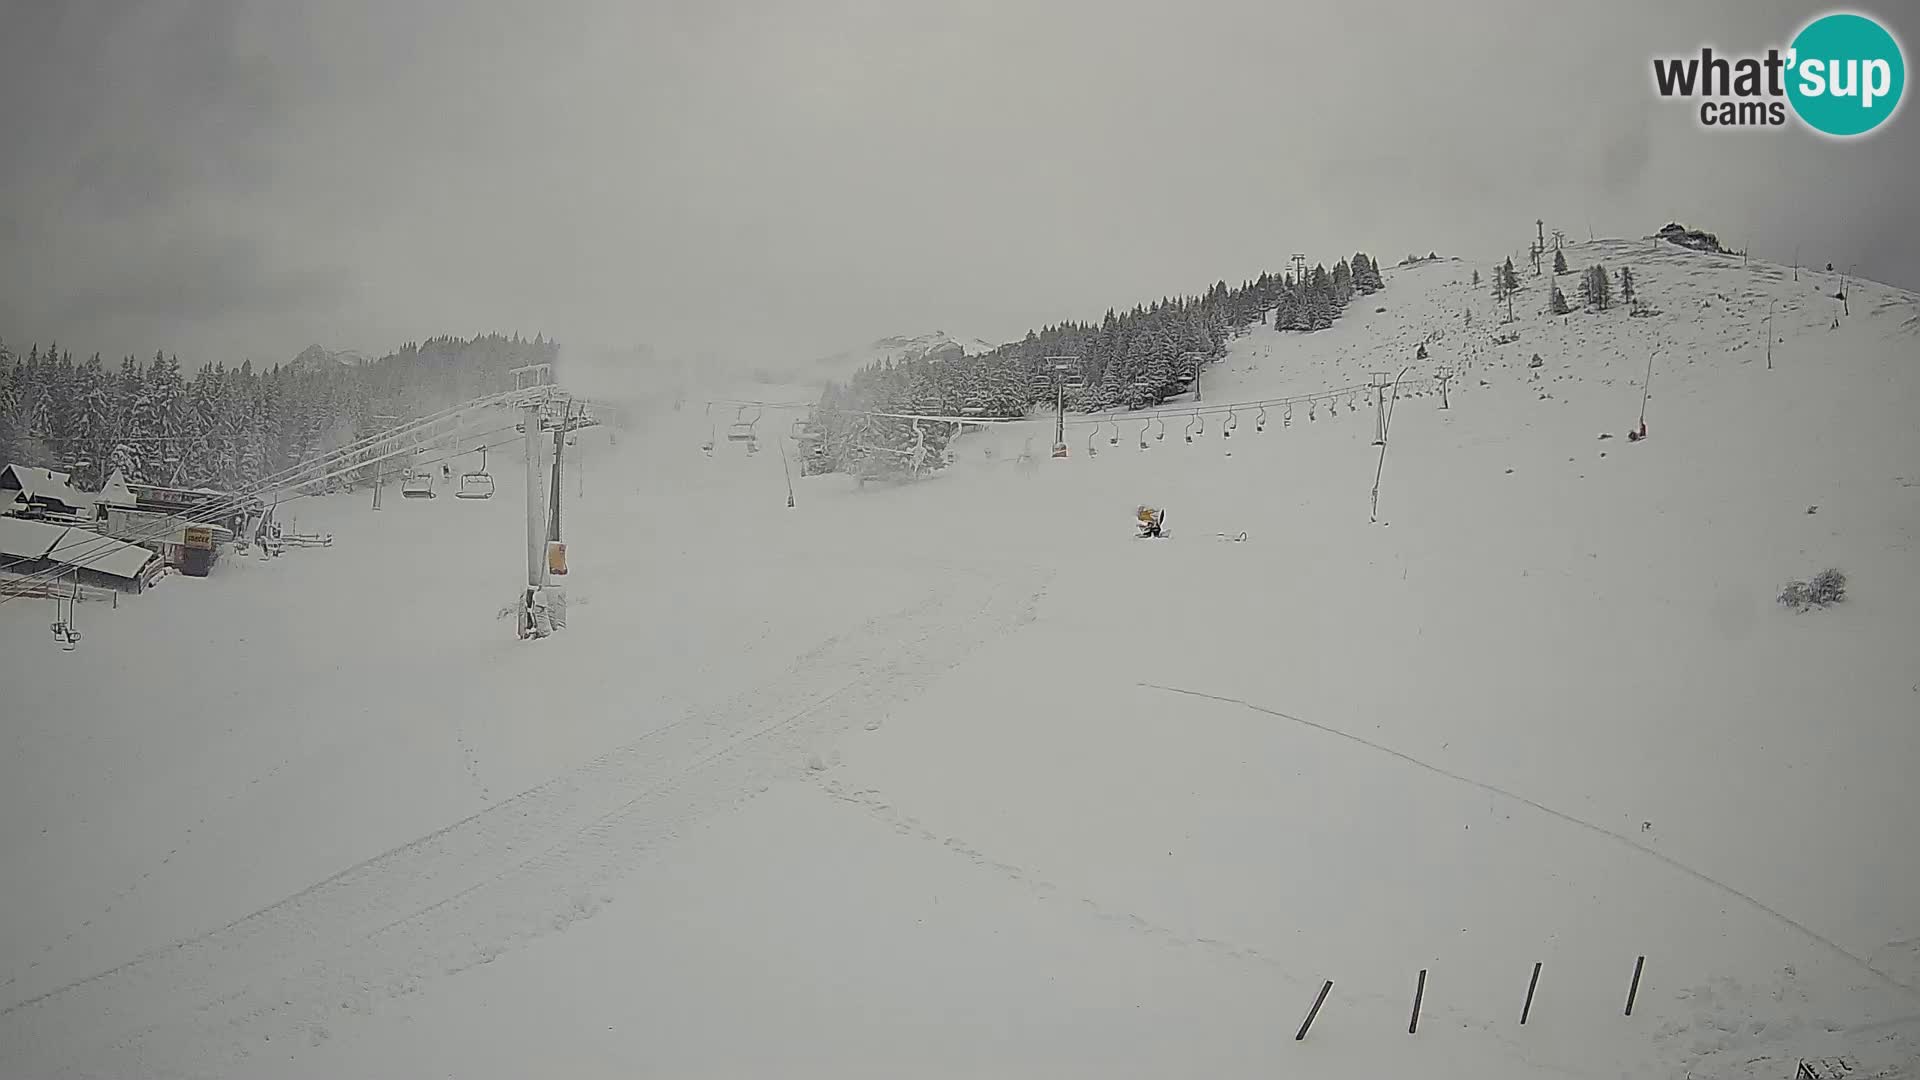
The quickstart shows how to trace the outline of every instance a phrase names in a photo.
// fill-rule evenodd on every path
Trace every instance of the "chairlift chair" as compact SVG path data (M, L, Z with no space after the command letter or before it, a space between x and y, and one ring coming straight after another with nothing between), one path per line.
M461 474L459 488L455 493L456 497L462 499L490 499L494 492L494 482L486 468L486 449L483 445L480 449L482 460L478 470Z
M411 470L403 482L402 495L406 498L434 498L432 472L423 470Z
M757 442L755 427L760 414L757 410L753 420L745 420L745 406L737 409L735 422L731 424L726 439L731 442L743 442L748 444L748 453L757 452Z

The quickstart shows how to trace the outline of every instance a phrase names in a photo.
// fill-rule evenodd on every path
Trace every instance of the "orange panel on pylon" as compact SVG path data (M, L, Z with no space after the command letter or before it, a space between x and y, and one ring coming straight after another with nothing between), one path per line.
M547 552L548 570L550 575L563 576L567 574L567 567L566 546L564 542L558 541L549 541L547 545Z

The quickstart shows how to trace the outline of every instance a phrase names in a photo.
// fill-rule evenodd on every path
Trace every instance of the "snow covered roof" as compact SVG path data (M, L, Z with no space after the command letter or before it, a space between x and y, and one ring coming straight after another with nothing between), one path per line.
M15 517L0 517L0 557L31 560L48 559L58 562L72 561L83 568L127 579L135 578L156 555L147 549L102 536L85 530Z
M0 489L9 488L20 490L32 499L55 501L75 510L93 505L95 501L93 497L77 491L71 485L69 473L57 472L44 468L13 464L0 471Z
M97 502L113 506L131 507L137 505L137 499L132 493L122 472L116 468L111 474L96 497Z

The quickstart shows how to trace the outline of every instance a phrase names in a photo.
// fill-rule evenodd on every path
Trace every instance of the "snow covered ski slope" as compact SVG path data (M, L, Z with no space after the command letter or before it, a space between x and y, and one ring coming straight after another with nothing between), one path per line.
M1067 1076L1791 1077L1800 1058L1849 1056L1862 1076L1911 1076L1920 1053L1920 549L1920 303L1909 293L1855 281L1838 327L1837 277L1634 242L1571 244L1569 265L1631 266L1655 315L1544 315L1546 283L1525 274L1510 327L1464 261L1389 270L1386 290L1310 337L1254 328L1206 378L1207 406L1363 384L1371 371L1457 371L1447 394L1400 400L1383 469L1364 398L1184 438L1183 422L1070 427L1071 458L1021 465L1019 449L1051 442L1050 420L960 438L952 467L921 483L859 489L842 475L797 480L791 510L771 413L757 456L725 443L708 459L701 408L654 411L637 431L584 433L581 475L569 464L570 627L550 640L521 644L502 618L521 568L520 474L496 457L493 501L310 499L299 525L334 532L335 546L230 566L95 614L76 653L48 643L43 611L1 606L0 1075L12 1077ZM1797 615L1773 602L1783 583L1832 566L1850 579L1845 603ZM1167 508L1171 538L1134 543L1138 505ZM1654 349L1647 441L1630 445ZM1294 1033L1327 979L1335 983L1304 1041ZM1406 1033L1416 980L1428 971L1418 1034ZM1542 969L1526 1026L1518 1023L1535 963Z

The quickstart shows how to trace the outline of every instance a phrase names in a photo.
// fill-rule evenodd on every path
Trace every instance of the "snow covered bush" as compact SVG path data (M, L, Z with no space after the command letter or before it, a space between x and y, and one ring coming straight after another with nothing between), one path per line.
M1806 610L1810 605L1810 588L1807 582L1792 580L1785 585L1777 599L1779 603L1797 612Z
M1845 600L1846 580L1844 573L1836 568L1830 568L1817 575L1810 584L1809 590L1811 602L1823 606Z
M1846 597L1846 578L1843 572L1835 568L1829 568L1816 575L1811 582L1792 580L1785 585L1778 597L1778 602L1796 612L1802 612L1815 608L1822 608L1844 601Z

